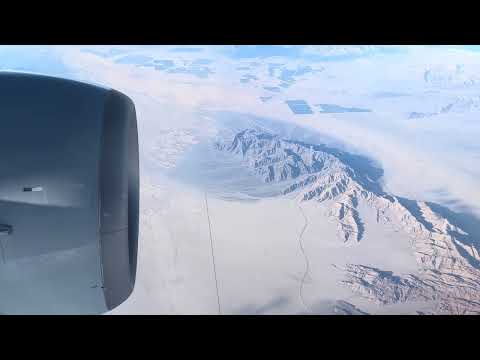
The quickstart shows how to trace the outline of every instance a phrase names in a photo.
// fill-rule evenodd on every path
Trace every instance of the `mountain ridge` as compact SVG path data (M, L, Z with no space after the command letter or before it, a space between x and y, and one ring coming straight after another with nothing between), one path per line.
M359 264L348 264L344 267L345 279L340 283L349 287L352 291L380 304L388 304L419 300L438 302L435 311L439 313L480 313L480 257L478 239L473 239L468 233L441 214L426 202L404 199L384 192L380 184L378 173L371 174L343 161L341 152L325 152L326 147L294 141L254 129L247 129L236 134L232 141L216 142L217 149L241 157L249 168L266 183L287 183L282 195L294 194L297 201L312 201L325 202L327 206L326 216L337 224L337 236L346 246L357 245L363 240L365 230L359 206L361 202L375 211L377 223L391 226L407 235L421 275L397 274Z

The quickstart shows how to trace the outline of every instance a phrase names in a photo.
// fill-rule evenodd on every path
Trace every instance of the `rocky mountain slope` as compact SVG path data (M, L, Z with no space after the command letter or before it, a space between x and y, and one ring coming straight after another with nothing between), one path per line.
M249 128L236 134L233 139L217 142L218 149L240 157L251 170L266 183L285 183L283 194L294 195L298 201L323 201L327 206L326 216L337 224L337 237L346 245L360 245L365 231L359 204L375 210L377 223L389 226L409 237L410 243L417 262L420 275L406 274L394 274L389 271L357 264L348 264L341 270L345 272L345 278L341 283L369 300L382 304L424 300L436 302L435 313L480 314L480 240L460 227L455 220L446 217L439 206L423 202L404 199L383 192L376 174L347 154L321 145L307 144L287 139Z

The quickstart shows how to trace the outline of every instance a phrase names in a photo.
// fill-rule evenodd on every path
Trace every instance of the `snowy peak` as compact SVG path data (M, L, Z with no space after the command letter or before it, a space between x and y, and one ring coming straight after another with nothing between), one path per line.
M317 173L326 169L341 168L346 168L338 159L327 153L315 149L313 145L309 145L286 140L274 135L252 129L247 129L235 135L234 140L230 143L217 145L219 149L227 151L234 154L241 155L257 175L261 176L265 182L279 182L289 180L299 179L306 175Z

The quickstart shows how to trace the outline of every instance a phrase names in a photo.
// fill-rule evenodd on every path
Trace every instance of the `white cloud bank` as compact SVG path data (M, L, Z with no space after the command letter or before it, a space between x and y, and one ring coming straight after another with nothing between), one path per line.
M303 48L304 54L313 53L331 56L378 54L370 57L355 57L348 61L328 61L322 64L324 71L301 78L288 89L283 89L265 104L258 100L260 96L271 95L262 87L275 84L268 72L269 59L237 60L229 58L221 48L207 47L201 52L172 52L170 47L141 48L134 50L161 59L167 59L179 62L205 58L211 59L212 74L203 80L189 74L175 74L129 64L116 64L110 59L79 51L76 47L60 49L65 63L86 79L106 84L130 94L142 94L156 100L158 108L150 107L148 117L155 117L155 112L165 115L164 106L194 115L196 111L203 108L233 111L274 118L312 128L341 140L379 160L384 168L387 188L399 195L428 200L442 200L437 193L441 193L444 201L456 201L479 212L480 196L478 181L480 174L480 149L476 144L480 135L479 112L469 111L459 114L445 114L435 117L419 119L408 119L408 112L436 111L454 101L459 96L469 97L480 89L479 84L472 86L442 87L425 81L425 72L433 68L462 70L462 77L480 71L480 54L458 48L413 46L404 47L397 51L385 47L367 46L312 46ZM291 98L307 100L310 104L327 103L368 108L374 111L364 114L315 114L302 117L291 114L284 101ZM246 85L239 82L241 74L236 68L249 65L248 72L259 79ZM308 57L277 57L279 64L308 64ZM167 124L167 120L158 119L159 128ZM376 94L387 94L382 98Z

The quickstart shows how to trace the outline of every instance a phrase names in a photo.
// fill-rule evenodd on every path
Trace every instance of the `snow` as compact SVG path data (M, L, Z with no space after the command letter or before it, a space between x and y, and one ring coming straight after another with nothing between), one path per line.
M132 297L111 313L213 314L218 312L210 243L213 239L222 314L348 313L352 314L425 313L479 313L479 289L480 193L478 188L480 149L476 144L480 133L478 89L479 54L446 48L417 46L390 53L374 48L310 48L300 55L239 59L229 55L232 51L203 46L200 53L171 51L171 47L129 49L120 55L140 55L174 64L178 71L116 63L105 48L100 56L70 48L62 52L63 60L85 79L100 82L129 94L135 101L139 121L142 185L138 280ZM293 113L285 102L300 98L304 104L342 104L351 109L367 109L371 112L320 113L318 107L300 116ZM327 54L355 55L344 61L320 60ZM207 195L213 235L210 239L204 196ZM377 170L365 161L368 157L379 166ZM200 57L210 62L195 62Z

